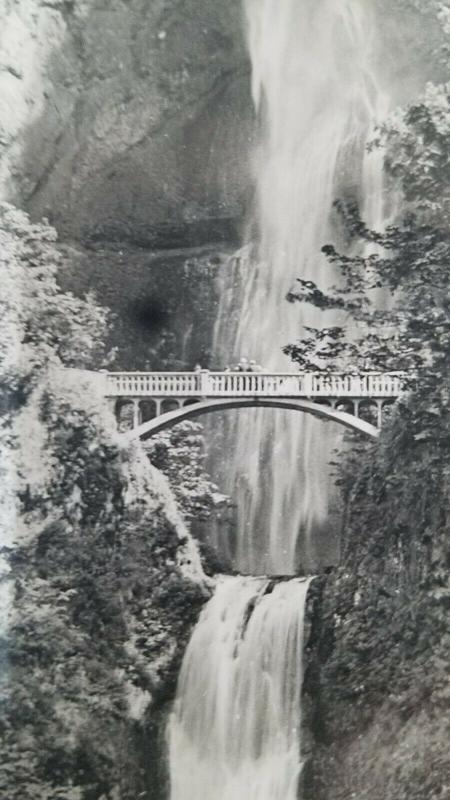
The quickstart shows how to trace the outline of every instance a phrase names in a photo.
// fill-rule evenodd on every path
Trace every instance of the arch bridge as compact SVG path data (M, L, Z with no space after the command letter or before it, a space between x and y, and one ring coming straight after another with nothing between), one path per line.
M146 438L184 420L207 413L245 407L270 407L301 411L323 419L331 420L374 438L378 436L382 424L384 407L393 403L401 395L404 376L400 373L382 373L370 372L359 374L301 372L296 373L236 372L217 372L203 370L192 372L109 372L104 375L104 394L113 404L119 427L130 438Z

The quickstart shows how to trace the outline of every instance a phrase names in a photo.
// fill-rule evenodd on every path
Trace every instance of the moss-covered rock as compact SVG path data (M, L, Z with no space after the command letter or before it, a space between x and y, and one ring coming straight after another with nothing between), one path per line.
M153 468L141 447L123 449L117 436L114 418L97 393L95 375L83 370L104 332L105 314L92 297L85 301L62 293L54 280L58 264L54 230L33 224L10 208L0 217L5 279L0 304L9 326L0 353L7 389L16 401L2 408L0 431L2 463L0 589L2 604L0 641L0 795L11 800L113 800L157 797L158 783L149 779L144 732L153 726L159 709L173 694L179 664L190 629L210 592L195 544L188 533L164 476ZM43 323L39 298L48 311Z
M344 470L343 485L348 505L342 566L319 580L311 596L313 623L307 654L308 664L305 683L305 700L312 729L312 754L305 771L305 798L343 800L444 800L450 793L450 753L448 720L450 702L449 657L450 650L449 519L450 501L448 419L448 403L442 403L440 416L432 415L435 399L418 395L401 405L375 447L357 446L351 462ZM434 418L434 425L423 438L424 421Z

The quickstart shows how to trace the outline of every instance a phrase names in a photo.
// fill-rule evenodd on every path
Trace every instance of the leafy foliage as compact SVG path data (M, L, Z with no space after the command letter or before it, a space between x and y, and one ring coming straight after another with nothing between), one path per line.
M0 390L3 404L13 401L14 396L22 401L35 384L40 372L52 362L74 367L100 366L104 357L104 339L107 328L107 311L96 303L92 293L82 300L59 289L56 277L61 258L56 246L56 231L46 224L32 224L26 214L7 204L0 204L0 266L2 274L2 290L0 300L0 313L2 320L2 336L0 344L0 357L1 375Z
M205 468L206 454L202 426L197 423L186 421L175 426L168 431L153 437L146 443L146 449L152 463L167 476L172 487L181 512L188 521L195 519L207 520L215 508L221 503L226 501L227 497L221 494L216 486L211 480Z
M315 625L312 631L310 661L305 685L315 707L315 757L305 797L326 800L331 783L336 800L354 797L376 800L436 800L448 794L448 741L442 720L448 717L450 699L448 677L450 585L449 581L450 437L450 373L449 282L450 258L448 182L450 116L448 87L429 87L426 96L381 127L376 144L385 147L387 168L406 198L406 214L383 233L367 230L356 209L339 206L351 235L362 244L358 254L341 255L331 245L324 248L330 260L339 267L342 282L327 294L301 282L292 299L347 313L349 321L330 330L309 330L307 339L286 349L303 366L340 366L413 371L418 379L408 381L410 392L397 404L376 445L354 441L352 449L340 459L339 483L346 503L341 565L317 587ZM375 304L374 292L383 289L388 298L384 307Z
M3 745L0 766L0 786L10 800L59 797L63 800L90 800L100 796L134 798L143 785L138 768L130 773L129 765L137 762L127 694L131 691L148 701L172 693L184 644L205 597L205 588L180 574L176 559L182 540L149 486L140 503L125 503L127 487L123 470L123 456L92 417L47 393L40 412L48 433L46 445L54 464L43 493L30 490L23 500L23 513L30 529L38 533L30 542L11 550L8 555L14 587L14 609L8 638L3 642L5 693L0 709L0 727Z
M327 369L333 368L344 369L351 363L362 369L405 370L415 374L423 391L438 393L441 403L447 402L446 378L450 365L450 296L448 287L450 274L449 162L450 107L448 86L429 87L424 98L397 115L381 128L376 144L384 146L386 154L386 168L404 194L408 209L399 221L382 233L368 230L354 206L337 205L351 237L360 243L359 253L350 255L339 254L331 244L323 248L330 262L338 267L340 283L325 293L311 282L299 281L299 288L287 297L292 302L309 302L320 309L337 309L346 322L330 328L320 329L308 328L306 338L284 348L302 368ZM384 294L383 302L378 301L381 290Z
M343 209L348 223L357 229L362 240L383 248L382 254L376 250L370 256L345 256L338 254L331 245L324 248L330 261L340 267L343 282L328 295L309 282L300 281L300 290L290 294L290 301L309 302L320 308L334 308L346 314L347 324L321 329L307 328L307 338L284 349L303 367L312 368L341 368L352 362L365 369L403 370L420 370L422 379L439 381L449 362L450 346L450 325L449 321L450 297L448 289L450 254L450 235L447 230L434 228L410 217L402 227L391 227L382 235L364 229L354 210ZM391 298L386 309L377 308L371 297L373 291L382 287ZM354 337L355 324L361 333Z
M4 399L1 433L3 462L11 468L2 484L14 492L12 545L0 548L2 597L11 601L0 644L0 795L11 800L133 800L149 786L145 773L147 757L140 744L148 703L171 695L187 635L207 594L202 582L186 577L178 562L188 534L177 527L147 459L134 452L122 452L79 394L62 391L49 365L85 367L99 364L108 318L92 297L82 300L60 291L55 278L59 259L53 230L45 225L31 225L25 215L5 205L0 214L4 289L0 302L5 319L5 336L0 346L3 372L1 389ZM21 428L31 421L34 435L30 442Z
M386 122L380 126L378 134L373 141L372 147L383 145L386 153L386 168L391 175L400 182L404 200L428 222L434 222L439 226L447 226L450 221L450 164L448 156L448 139L450 127L450 84L437 85L429 84L422 99L410 105L406 110L397 112Z
M378 445L355 444L347 460L341 459L340 483L347 504L342 546L342 565L318 587L306 688L314 704L316 753L308 798L328 799L330 780L341 800L353 795L381 800L409 799L422 800L444 796L448 761L448 742L442 722L448 715L450 701L448 675L450 585L448 567L450 562L449 515L450 503L449 438L415 436L423 424L423 412L410 399L401 404L385 428ZM408 753L403 752L403 743L409 740Z

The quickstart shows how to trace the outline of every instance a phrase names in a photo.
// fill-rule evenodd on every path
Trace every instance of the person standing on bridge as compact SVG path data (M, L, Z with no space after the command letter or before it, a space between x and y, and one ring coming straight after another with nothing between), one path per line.
M247 358L243 356L240 360L239 363L236 368L236 371L241 372L245 372L249 371L249 367L248 360Z

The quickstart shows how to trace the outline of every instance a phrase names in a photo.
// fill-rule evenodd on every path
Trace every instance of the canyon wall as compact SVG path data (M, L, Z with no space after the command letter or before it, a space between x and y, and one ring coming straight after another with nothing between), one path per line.
M347 500L347 517L344 525L341 566L314 582L311 592L311 624L304 695L309 732L309 758L304 771L304 800L422 800L448 798L450 790L450 751L447 724L450 701L448 675L450 585L449 580L449 509L448 442L444 433L448 420L448 408L444 407L442 420L435 420L433 433L423 436L423 410L429 406L429 398L415 396L414 405L402 404L378 445L358 447L351 464L343 465L343 485Z
M44 216L56 227L65 256L60 272L61 285L79 295L92 289L115 314L109 343L118 350L116 368L163 368L167 363L187 367L208 363L217 299L216 275L223 260L238 244L251 194L249 150L252 144L253 124L248 63L242 29L240 0L224 4L208 0L160 0L151 3L146 0L5 0L0 5L0 196L29 212L37 222Z
M241 215L249 185L247 152L251 133L251 105L248 99L248 68L241 30L240 2L220 4L207 0L166 0L149 3L144 0L84 0L41 2L7 2L1 14L5 21L2 32L0 94L2 105L2 181L4 195L37 216L47 216L61 235L78 240L104 239L123 240L170 247L231 236Z

